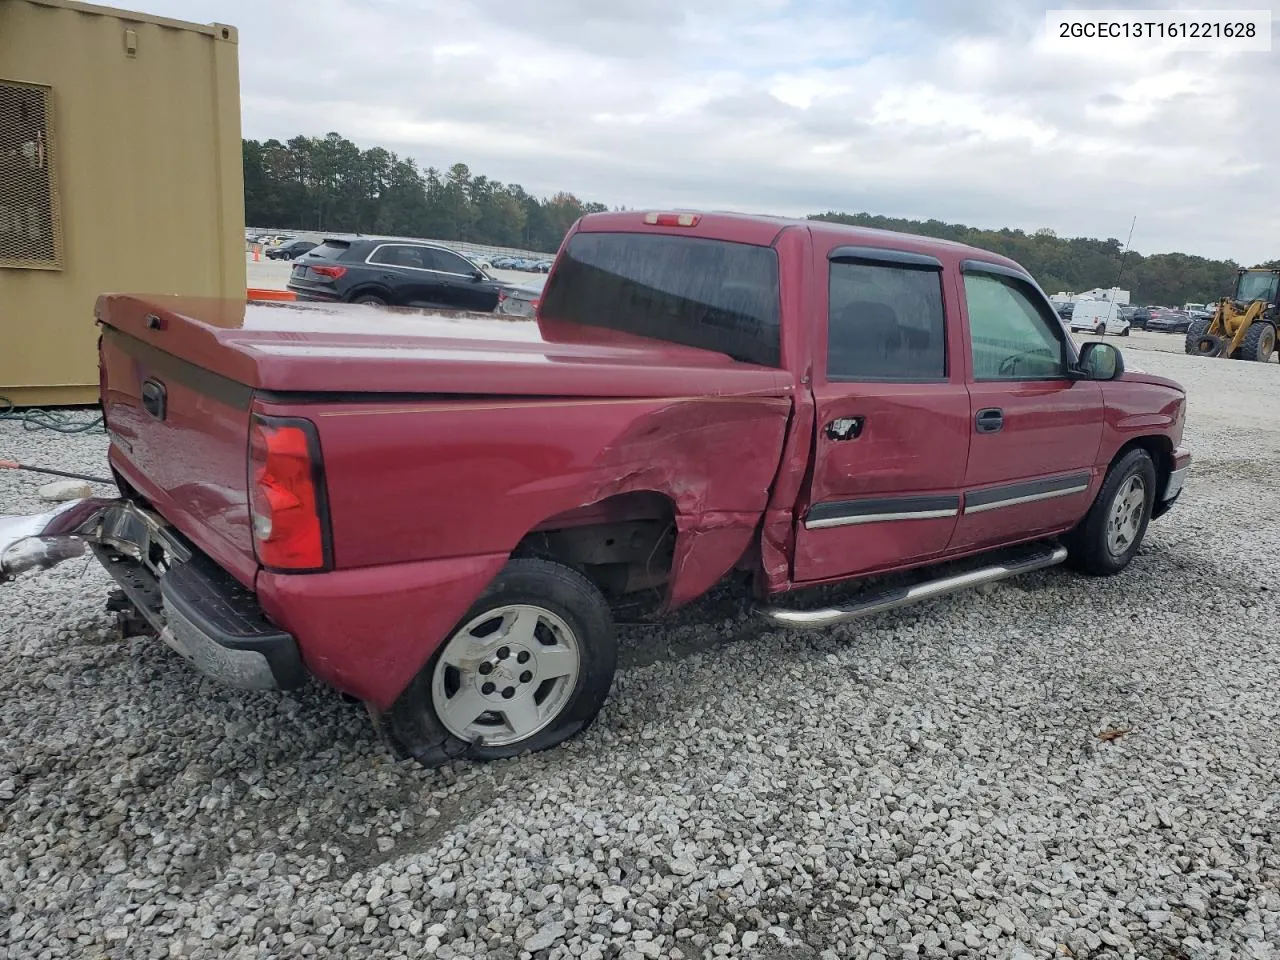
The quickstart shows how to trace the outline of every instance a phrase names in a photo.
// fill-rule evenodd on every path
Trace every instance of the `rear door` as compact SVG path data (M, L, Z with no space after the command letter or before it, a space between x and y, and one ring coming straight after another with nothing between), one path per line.
M432 266L431 249L420 245L397 243L383 243L374 248L366 258L370 279L389 290L393 305L449 307L449 302L444 287Z
M817 416L813 474L807 502L798 513L793 579L797 582L823 581L919 563L941 554L953 537L968 457L970 412L963 364L956 361L959 334L954 285L944 287L942 263L930 256L877 248L839 247L814 265L825 279L813 382Z
M1086 512L1095 486L1094 467L1102 436L1104 416L1103 393L1098 382L1070 379L1066 373L1076 356L1074 347L1043 295L1024 275L1002 266L969 259L963 264L961 285L971 348L972 374L968 389L974 418L966 425L972 439L964 481L964 507L956 528L952 549L979 549L1030 538L1071 525Z

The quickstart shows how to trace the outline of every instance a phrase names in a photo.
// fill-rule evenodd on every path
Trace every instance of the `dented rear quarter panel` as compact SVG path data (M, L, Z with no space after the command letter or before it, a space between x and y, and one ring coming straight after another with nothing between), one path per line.
M479 399L409 403L264 404L266 413L307 416L317 425L326 473L336 569L330 573L288 576L260 572L256 587L267 614L297 637L308 668L324 681L383 709L391 704L500 570L521 538L548 519L622 493L651 492L667 496L674 506L678 533L667 599L670 608L695 598L724 576L752 545L776 474L793 404L787 390L762 395L546 400Z
M791 399L781 395L576 399L472 399L399 404L263 405L272 414L307 416L318 426L332 519L335 567L343 569L508 551L545 519L623 493L649 491L666 495L689 531L745 526L748 538L768 499L790 413Z

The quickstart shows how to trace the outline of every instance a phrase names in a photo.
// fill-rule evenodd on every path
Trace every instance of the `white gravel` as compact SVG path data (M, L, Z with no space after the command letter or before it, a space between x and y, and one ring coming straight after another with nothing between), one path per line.
M1277 368L1126 349L1137 365L1180 378L1192 391L1188 439L1198 457L1183 502L1152 527L1144 552L1122 577L1090 582L1058 569L823 634L788 634L742 620L734 604L716 596L660 628L625 628L622 670L599 723L561 750L515 761L430 771L388 759L359 708L317 688L290 695L233 693L201 680L158 642L110 638L105 575L83 560L0 588L0 958L485 957L696 958L990 957L1276 958L1280 951L1280 667L1273 569L1280 545L1274 490L1280 459ZM105 440L33 434L0 423L0 457L100 472ZM0 472L0 510L39 510L38 480ZM1100 731L1131 728L1109 743Z

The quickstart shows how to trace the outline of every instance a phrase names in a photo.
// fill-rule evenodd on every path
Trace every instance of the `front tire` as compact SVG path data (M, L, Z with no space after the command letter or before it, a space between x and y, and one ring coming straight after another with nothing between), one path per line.
M616 636L608 604L596 586L570 567L539 558L512 559L465 615L390 711L388 731L399 750L429 764L444 758L499 759L550 749L591 726L607 697L616 667Z
M1272 324L1266 321L1255 321L1246 332L1239 349L1240 358L1251 361L1260 362L1269 362L1271 355L1275 350L1277 338L1276 329Z
M1077 570L1092 576L1111 576L1127 567L1139 549L1150 519L1156 493L1157 471L1150 455L1144 449L1132 449L1112 464L1093 504L1085 517L1065 540L1069 551L1068 563Z

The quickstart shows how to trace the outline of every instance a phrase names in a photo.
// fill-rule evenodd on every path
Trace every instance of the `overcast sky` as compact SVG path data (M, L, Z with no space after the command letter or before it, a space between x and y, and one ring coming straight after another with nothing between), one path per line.
M239 27L244 136L260 139L337 131L364 147L381 145L439 168L463 161L474 171L542 195L564 190L610 205L706 207L799 215L831 209L1033 230L1047 225L1063 236L1125 237L1136 214L1135 251L1178 251L1251 262L1280 257L1280 100L1280 41L1271 53L1101 51L1090 43L1066 52L1046 41L1045 4L1005 0L159 0L130 0L136 10ZM1280 22L1278 0L1220 3L1204 0L1188 8L1269 8ZM1125 0L1110 7L1179 7L1174 0Z

